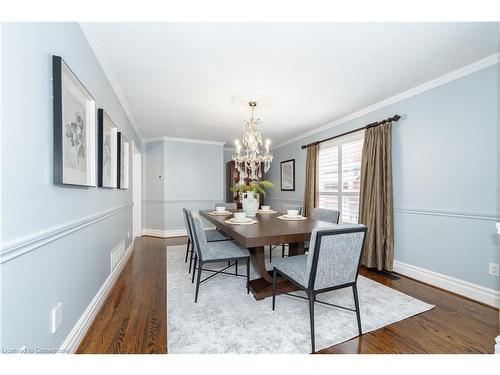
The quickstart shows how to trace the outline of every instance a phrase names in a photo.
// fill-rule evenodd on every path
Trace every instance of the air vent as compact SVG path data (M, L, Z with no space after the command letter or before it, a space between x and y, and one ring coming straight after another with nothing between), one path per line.
M111 271L113 271L116 267L122 258L125 252L125 243L126 242L122 241L111 251Z

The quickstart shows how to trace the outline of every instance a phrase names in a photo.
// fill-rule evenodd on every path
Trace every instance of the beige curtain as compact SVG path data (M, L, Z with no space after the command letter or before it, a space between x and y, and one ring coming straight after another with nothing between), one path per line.
M366 129L365 134L361 167L360 203L359 210L359 222L368 226L361 264L371 268L392 271L394 250L393 245L393 201L391 136L392 128L391 122Z
M318 164L319 152L320 144L315 144L317 145L312 145L307 148L306 170L305 179L304 209L304 215L307 217L311 217L314 208L317 207L319 200L319 193L318 186L319 188L318 173Z

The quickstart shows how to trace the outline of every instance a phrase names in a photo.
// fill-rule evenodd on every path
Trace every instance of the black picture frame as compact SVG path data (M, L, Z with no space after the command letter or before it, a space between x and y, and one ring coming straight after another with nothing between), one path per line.
M117 150L118 144L118 128L103 108L99 108L98 111L98 187L109 188L117 188L118 158ZM109 178L105 176L105 150L106 148L105 141L109 147L106 159L110 159L109 164L111 169ZM105 139L107 134L108 139Z
M295 191L295 159L290 159L288 160L282 161L280 164L280 183L281 191ZM283 173L284 165L290 172L292 177L288 176L284 176ZM290 180L291 178L291 184L288 180ZM284 181L284 178L286 178L286 181ZM291 166L288 165L291 164Z
M129 170L130 162L129 164L130 152L130 144L127 138L122 132L118 132L117 135L117 189L129 189L129 182L130 178L129 174ZM124 172L121 171L123 167Z
M66 63L60 56L52 55L53 91L53 181L55 185L66 186L96 187L96 122L95 99ZM73 104L77 103L83 108L82 113L74 112L75 122L64 123L68 121L66 110L71 111L68 96L70 89L85 98L85 103L78 103L76 96L71 97ZM72 153L73 160L69 158ZM70 165L69 159L74 165Z

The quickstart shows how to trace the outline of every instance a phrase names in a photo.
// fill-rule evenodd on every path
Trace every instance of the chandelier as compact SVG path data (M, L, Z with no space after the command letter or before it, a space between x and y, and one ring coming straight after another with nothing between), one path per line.
M254 112L257 102L252 101L248 103L251 108L251 118L245 122L243 137L243 144L246 148L244 156L241 153L241 145L238 139L235 141L236 151L232 158L238 171L247 175L251 180L256 180L262 177L262 168L266 172L269 170L273 156L269 151L270 143L269 139L266 140L265 148L266 150L265 154L260 154L259 146L263 145L261 131L262 133L260 119L254 119Z

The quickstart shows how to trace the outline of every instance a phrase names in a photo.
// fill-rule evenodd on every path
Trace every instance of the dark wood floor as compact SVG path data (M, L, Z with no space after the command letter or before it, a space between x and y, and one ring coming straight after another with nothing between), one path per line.
M389 275L362 269L363 275L383 284L437 306L434 309L326 349L321 350L320 353L491 353L494 349L494 340L499 331L499 319L498 310L404 277L394 279ZM79 348L77 353L167 353L166 280L166 246L186 243L186 238L164 239L143 237L135 242L135 250Z

